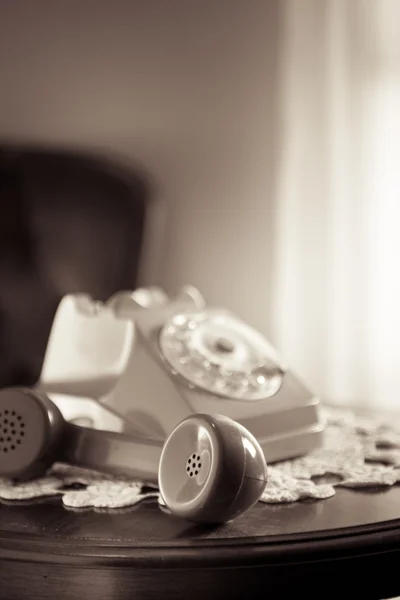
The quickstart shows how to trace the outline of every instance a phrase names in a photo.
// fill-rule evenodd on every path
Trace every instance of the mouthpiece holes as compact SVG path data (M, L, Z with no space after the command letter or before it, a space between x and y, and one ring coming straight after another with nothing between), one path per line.
M200 455L192 454L187 460L186 467L186 471L188 476L192 478L194 476L198 475L202 465L201 464L201 459Z
M15 451L22 443L22 439L25 435L25 424L23 418L15 410L5 409L0 412L0 453L6 453Z

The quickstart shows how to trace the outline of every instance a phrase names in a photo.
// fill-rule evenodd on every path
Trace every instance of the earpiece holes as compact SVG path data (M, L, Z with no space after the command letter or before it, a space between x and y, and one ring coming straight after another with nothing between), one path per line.
M187 460L187 462L186 471L189 477L197 476L199 473L202 465L201 464L201 456L197 454L192 454Z
M5 409L0 412L0 452L5 453L11 452L17 450L17 446L20 446L26 430L25 424L22 416L18 414L15 410Z

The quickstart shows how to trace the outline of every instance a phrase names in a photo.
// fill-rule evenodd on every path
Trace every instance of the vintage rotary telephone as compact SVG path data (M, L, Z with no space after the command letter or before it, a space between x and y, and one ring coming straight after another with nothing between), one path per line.
M75 402L76 413L68 400L74 397L90 397L123 420L125 431L163 443L179 422L196 413L223 414L240 423L256 437L268 462L286 459L308 452L322 443L323 426L319 414L319 401L289 368L283 365L273 347L263 336L225 309L209 308L196 288L185 286L176 298L171 299L159 288L144 288L116 293L103 305L84 295L67 295L61 301L54 320L37 389L62 399L71 419L80 419L80 404ZM103 411L93 410L92 427L107 429Z
M220 522L230 520L247 510L259 500L267 484L266 461L283 460L306 452L321 444L323 427L318 414L318 401L296 377L282 364L266 339L226 310L208 308L196 288L186 287L172 300L159 287L118 293L103 305L84 295L68 295L62 299L53 322L40 379L34 389L9 388L0 391L0 476L22 481L40 475L57 460L158 484L163 501L171 513L196 522Z

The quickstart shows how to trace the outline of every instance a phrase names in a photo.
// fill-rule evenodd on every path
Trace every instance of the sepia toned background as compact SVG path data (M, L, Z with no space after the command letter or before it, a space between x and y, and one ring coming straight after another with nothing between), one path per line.
M163 285L172 294L184 282L199 286L208 301L229 307L266 334L277 346L284 357L321 396L334 402L399 407L400 369L399 181L400 119L400 43L395 24L400 22L400 7L396 0L303 0L139 1L71 0L67 2L3 0L0 5L0 143L78 150L110 157L128 169L142 169L153 184L138 283Z

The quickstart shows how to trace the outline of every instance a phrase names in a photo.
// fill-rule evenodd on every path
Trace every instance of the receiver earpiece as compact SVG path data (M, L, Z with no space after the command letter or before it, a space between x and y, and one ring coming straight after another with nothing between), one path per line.
M161 455L158 480L160 492L168 508L176 515L196 522L213 523L229 521L252 507L260 498L267 484L267 469L263 451L254 436L245 428L228 417L217 415L196 414L187 418L177 425L165 442Z
M29 389L9 388L0 391L0 476L23 481L41 475L56 461L67 463L148 482L158 483L160 493L166 506L172 514L199 523L216 523L228 521L249 509L259 500L267 484L267 469L263 452L256 439L246 428L227 417L218 415L191 415L177 425L163 444L157 441L137 439L126 434L87 428L65 421L60 411L48 396Z
M42 475L57 458L62 442L65 422L61 413L57 407L46 395L19 388L8 388L0 390L0 476L21 480L27 480Z

